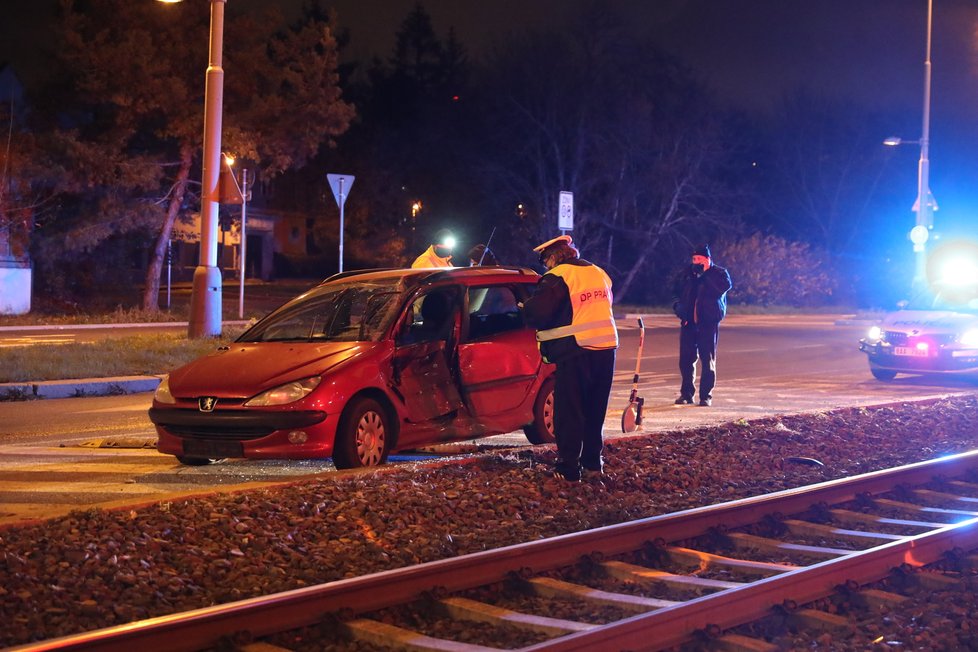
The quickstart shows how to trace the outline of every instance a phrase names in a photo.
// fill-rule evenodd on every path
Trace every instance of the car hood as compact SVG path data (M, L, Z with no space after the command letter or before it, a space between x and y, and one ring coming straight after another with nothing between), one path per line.
M326 343L282 342L264 342L260 343L234 343L211 354L198 358L169 374L169 387L174 396L184 397L211 396L246 398L265 390L291 381L322 374L349 360L363 355L377 348L380 344L372 342L336 342Z
M881 327L885 329L909 333L916 330L920 334L956 333L974 327L978 327L978 317L970 314L947 311L902 310L887 316L882 322Z

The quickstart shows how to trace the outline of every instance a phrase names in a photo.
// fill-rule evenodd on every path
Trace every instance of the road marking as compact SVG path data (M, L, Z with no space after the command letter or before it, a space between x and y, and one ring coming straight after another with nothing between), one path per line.
M48 335L28 336L5 338L0 341L0 348L7 348L49 344L47 345L60 345L74 343L76 339L75 335L68 334L62 335Z

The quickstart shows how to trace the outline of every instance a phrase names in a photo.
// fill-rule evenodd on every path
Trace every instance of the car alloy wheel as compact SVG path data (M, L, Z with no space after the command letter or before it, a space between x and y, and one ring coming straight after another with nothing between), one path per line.
M533 416L533 422L527 425L523 429L528 441L535 445L555 442L554 429L554 392L555 380L552 376L543 382L534 403Z
M336 434L334 445L333 460L336 467L341 469L382 465L386 462L390 450L392 433L389 412L376 400L364 396L351 402L345 410Z

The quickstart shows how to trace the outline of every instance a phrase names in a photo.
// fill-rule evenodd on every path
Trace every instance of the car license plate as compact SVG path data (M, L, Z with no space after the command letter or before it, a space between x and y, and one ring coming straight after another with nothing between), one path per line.
M901 356L927 357L930 352L926 349L919 349L908 347L893 347L894 355Z
M184 440L183 445L184 454L190 456L212 458L239 458L244 456L242 443L233 441L193 440Z

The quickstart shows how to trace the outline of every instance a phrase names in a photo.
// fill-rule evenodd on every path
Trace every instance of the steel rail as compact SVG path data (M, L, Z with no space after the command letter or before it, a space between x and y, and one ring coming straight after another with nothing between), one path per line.
M843 503L860 495L886 492L898 484L924 484L937 477L953 477L978 468L978 451L965 453L740 500L663 515L319 585L130 623L10 648L17 652L72 650L130 652L136 645L141 652L192 652L214 646L227 634L246 631L255 638L319 623L325 614L337 612L360 614L414 601L433 589L456 592L500 581L516 570L526 573L539 573L574 564L593 553L609 556L634 551L651 542L690 539L717 527L734 528L756 523L770 513L797 514L818 503ZM871 565L875 574L882 566L921 562L925 552L938 550L948 540L966 550L977 535L974 528L947 528L881 546L878 550L892 551L892 559L871 563L870 550L848 556L839 567L827 561L805 569L815 572L792 571L716 595L734 595L720 618L708 596L526 648L530 650L593 650L596 641L627 649L656 649L660 641L649 641L648 627L662 628L670 640L709 624L726 626L747 616L749 601L780 605L794 582L800 587L802 596L821 591L842 572L828 569L844 568L858 583L861 564Z

